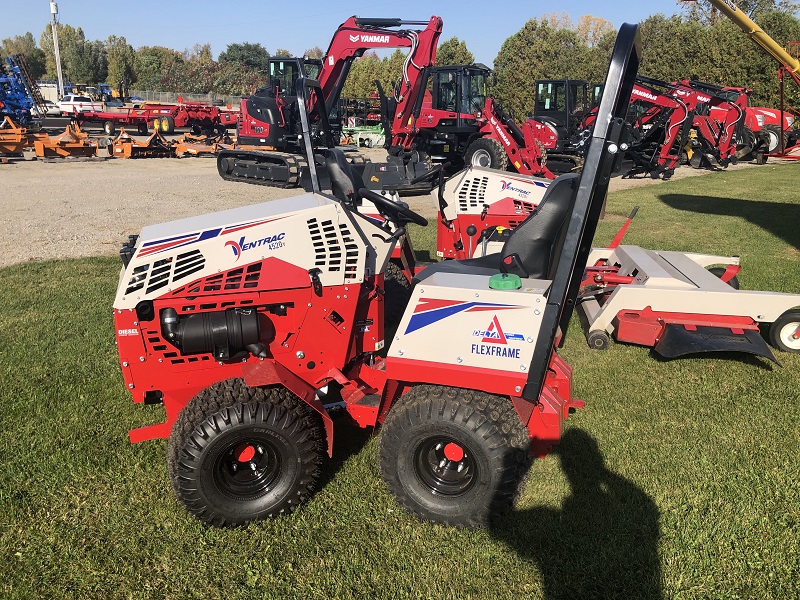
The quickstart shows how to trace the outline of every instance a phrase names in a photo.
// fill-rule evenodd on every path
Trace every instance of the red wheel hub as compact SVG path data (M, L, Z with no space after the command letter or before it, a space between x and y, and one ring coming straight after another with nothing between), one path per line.
M251 445L243 445L245 446L236 449L235 454L239 462L249 462L254 458L255 454L255 448Z
M464 451L457 443L449 442L444 448L444 454L447 459L454 462L458 462L462 461L465 455Z

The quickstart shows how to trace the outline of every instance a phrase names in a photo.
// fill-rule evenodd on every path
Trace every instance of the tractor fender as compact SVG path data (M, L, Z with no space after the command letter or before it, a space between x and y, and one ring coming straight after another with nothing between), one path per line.
M315 388L310 385L281 364L272 359L259 359L254 361L249 361L242 365L242 373L246 384L251 387L274 385L281 385L296 395L318 413L322 418L325 427L328 455L332 457L333 443L333 422L316 394Z

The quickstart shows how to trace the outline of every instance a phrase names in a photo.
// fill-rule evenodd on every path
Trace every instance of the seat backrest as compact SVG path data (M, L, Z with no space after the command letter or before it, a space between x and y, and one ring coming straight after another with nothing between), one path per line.
M539 205L511 234L504 244L501 253L501 270L523 276L541 279L549 279L554 271L556 258L560 253L574 201L580 176L574 172L559 177L551 183ZM517 258L524 272L515 269L514 254Z
M346 159L343 152L337 148L332 148L325 151L325 161L331 183L332 193L341 201L351 207L357 206L361 204L361 199L358 191L365 186L361 176Z

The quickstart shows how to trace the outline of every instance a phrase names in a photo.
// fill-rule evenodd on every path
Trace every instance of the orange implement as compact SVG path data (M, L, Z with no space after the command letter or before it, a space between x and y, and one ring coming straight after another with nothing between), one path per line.
M118 136L113 141L108 148L110 156L118 158L169 158L175 156L175 150L171 142L167 141L157 130L150 136L146 142L140 142L134 139L122 128Z
M77 124L70 123L62 134L52 137L45 135L35 137L33 145L38 158L97 157L98 146L97 142L88 140L88 134L84 133Z
M21 154L28 145L28 141L27 130L16 125L9 117L5 117L0 125L0 156L5 155L10 155Z

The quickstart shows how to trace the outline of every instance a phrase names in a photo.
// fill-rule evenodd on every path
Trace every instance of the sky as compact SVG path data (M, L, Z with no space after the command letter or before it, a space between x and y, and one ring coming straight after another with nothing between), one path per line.
M139 0L132 2L106 2L98 0L57 0L60 23L83 28L87 40L105 39L110 35L124 36L133 47L160 45L181 51L197 44L210 43L215 57L230 43L243 42L261 43L271 54L281 47L297 55L314 46L326 49L335 29L349 16L374 17L426 21L434 14L443 18L444 26L441 41L455 36L464 41L475 56L475 60L491 66L504 40L520 29L526 21L549 12L568 13L574 21L586 14L604 18L618 27L624 22L639 22L656 13L670 15L681 11L676 0L652 0L648 2L565 0L558 2L532 2L450 1L447 5L415 0L374 0L362 3L308 1L244 0L228 1L194 0L190 2ZM0 40L30 31L37 40L50 20L49 0L0 0Z

